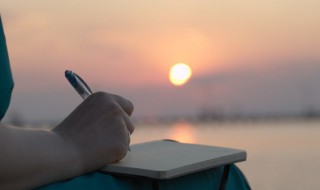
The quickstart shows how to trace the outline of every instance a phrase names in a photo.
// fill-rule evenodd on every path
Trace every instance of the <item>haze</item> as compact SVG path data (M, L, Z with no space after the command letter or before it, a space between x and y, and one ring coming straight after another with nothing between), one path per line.
M306 0L277 1L273 0L253 1L218 1L206 0L148 1L144 0L132 1L104 1L100 0L86 1L82 0L76 1L34 1L1 0L0 10L4 26L15 84L12 100L6 119L18 114L27 122L40 121L59 121L69 114L82 100L71 87L64 77L64 71L69 68L84 78L94 91L104 91L119 94L131 100L135 105L134 117L151 117L193 115L204 109L209 109L231 114L269 114L300 113L310 110L320 110L320 1ZM176 88L168 81L169 70L172 65L181 62L188 64L193 69L193 76L187 84Z

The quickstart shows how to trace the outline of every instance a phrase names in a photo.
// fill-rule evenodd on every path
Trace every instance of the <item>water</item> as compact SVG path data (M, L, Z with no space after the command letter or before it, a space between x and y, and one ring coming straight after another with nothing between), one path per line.
M320 182L319 178L320 174L320 121L291 120L293 121L261 122L242 122L193 124L184 122L162 125L137 125L131 140L133 144L147 141L163 139L173 139L181 142L185 142L228 147L242 149L247 151L247 161L238 164L247 177L253 189L266 190L274 189L285 190L301 189L316 190L320 189Z

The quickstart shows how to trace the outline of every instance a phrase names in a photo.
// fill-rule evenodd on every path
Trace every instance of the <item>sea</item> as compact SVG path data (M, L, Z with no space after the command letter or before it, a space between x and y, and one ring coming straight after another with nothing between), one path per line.
M181 121L161 123L136 123L134 132L131 136L131 144L134 144L156 140L169 139L175 140L181 142L235 148L247 151L247 160L236 164L243 172L254 190L320 190L320 119L278 119L270 120L225 121L207 122L197 122ZM37 127L47 129L52 128L47 126Z
M263 190L320 190L320 120L314 119L310 120L300 119L291 119L289 120L278 120L213 122L194 122L180 121L163 124L136 124L136 128L131 137L131 144L133 144L155 140L168 139L176 140L180 142L192 143L217 146L241 149L247 151L247 160L236 164L243 172L246 176L252 189Z

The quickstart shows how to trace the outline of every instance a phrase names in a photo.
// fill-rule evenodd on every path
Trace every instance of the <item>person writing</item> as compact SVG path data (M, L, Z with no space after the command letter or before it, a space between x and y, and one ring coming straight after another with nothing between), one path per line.
M152 189L152 181L144 178L136 178L116 176L108 174L103 174L96 171L110 163L116 162L122 159L126 154L129 148L130 140L129 134L133 133L135 128L130 118L133 112L134 108L133 104L128 100L120 96L104 92L96 92L89 96L71 113L58 125L49 131L37 129L27 129L10 126L0 123L0 189L30 189L39 188L43 190L58 189ZM194 189L194 185L200 189L216 189L219 185L223 169L219 168L209 170L167 181L160 184L161 189ZM0 120L3 118L10 102L11 92L13 88L13 83L4 33L0 15ZM229 180L227 186L230 189L250 189L250 188L240 170L233 164L230 169Z
M102 92L98 92L93 94L85 100L65 119L56 127L49 131L24 129L0 124L0 189L28 189L41 186L53 182L63 180L99 169L109 163L115 162L123 158L127 153L130 140L128 134L134 132L134 126L131 121L130 116L133 111L133 104L129 101L119 96ZM0 18L1 25L0 32L0 72L1 80L0 86L1 94L0 98L1 110L1 118L2 118L8 106L13 85L10 71L8 55L3 34L2 22Z
M126 154L129 144L128 131L133 132L134 128L128 116L132 113L133 107L129 101L117 96L101 92L97 92L91 96L81 104L63 121L51 131L37 130L31 130L11 127L1 124L0 129L0 148L1 152L0 161L0 189L19 189L32 188L53 182L63 180L86 173L94 171L108 164L122 159Z

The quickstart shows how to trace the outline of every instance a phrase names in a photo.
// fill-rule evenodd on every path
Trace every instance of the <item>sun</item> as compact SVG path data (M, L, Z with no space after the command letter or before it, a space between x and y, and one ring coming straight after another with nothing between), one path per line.
M192 70L191 69L187 64L183 63L178 63L174 65L173 65L170 70L169 77L170 80L173 85L179 86L185 84L190 78L192 74Z

